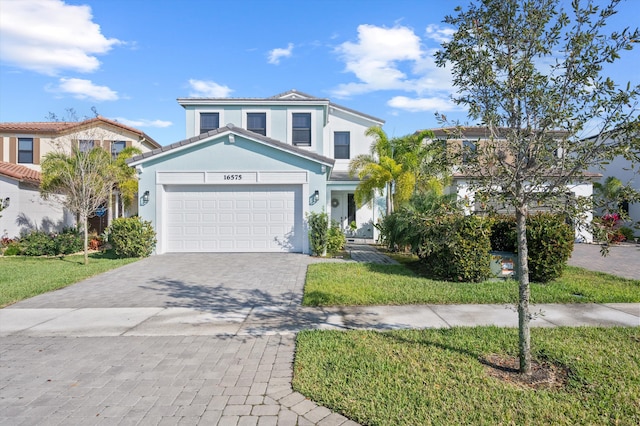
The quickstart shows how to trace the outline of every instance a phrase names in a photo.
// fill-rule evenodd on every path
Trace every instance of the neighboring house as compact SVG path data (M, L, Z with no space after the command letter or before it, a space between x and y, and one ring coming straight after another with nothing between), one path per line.
M461 161L465 161L465 155L472 155L475 150L484 143L489 140L490 136L486 127L476 126L468 126L460 128L440 128L430 129L434 134L437 140L446 141L448 148L455 150L464 150ZM486 207L476 201L473 186L473 177L460 172L460 167L453 166L452 175L452 182L446 193L455 193L465 206L466 213L485 211ZM564 196L564 202L568 202L577 197L591 197L593 193L593 182L603 175L584 171L579 178L567 186L568 191ZM592 212L586 212L583 224L577 224L575 229L576 241L583 242L592 242L593 238L591 233L587 228L593 218ZM542 205L531 205L530 212L551 210L551 207ZM499 213L513 213L513 209L502 206L494 205ZM563 155L559 149L557 155ZM462 134L463 137L454 135Z
M592 167L591 171L601 173L602 178L599 182L604 183L606 179L611 176L620 180L624 185L629 186L640 193L640 169L637 163L634 168L630 161L620 155L601 168ZM640 226L640 202L634 203L624 203L622 208L626 209L633 226ZM640 236L640 230L633 228L636 236ZM603 212L597 212L599 215ZM640 137L638 134L636 137Z
M159 148L159 144L143 132L117 122L101 117L97 117L79 122L42 122L0 123L0 198L4 199L8 192L11 200L9 208L4 210L0 219L0 234L13 237L32 229L54 231L73 224L73 220L55 200L46 201L41 199L38 192L40 178L41 164L46 154L55 151L70 152L73 143L81 149L90 149L96 146L103 147L115 156L126 147L133 146L144 152ZM119 193L115 192L110 204L111 209L102 209L89 220L91 228L101 233L111 219L137 213L137 205L129 212L124 212Z
M359 180L348 176L348 162L357 155L369 152L372 140L364 134L367 128L382 125L385 121L315 97L293 90L268 98L182 98L177 100L186 110L187 139L133 158L129 164L137 168L141 197L140 215L153 223L157 233L156 253L175 252L255 252L284 251L309 253L309 247L306 217L309 212L326 212L346 231L352 221L357 223L356 237L374 239L374 225L384 209L384 195L369 206L356 206L353 195Z
M5 203L5 208L0 213L0 238L12 238L18 235L21 230L37 228L46 232L56 231L66 226L72 226L75 221L73 216L64 211L60 204L54 200L44 201L39 194L40 172L22 165L0 161L0 203Z

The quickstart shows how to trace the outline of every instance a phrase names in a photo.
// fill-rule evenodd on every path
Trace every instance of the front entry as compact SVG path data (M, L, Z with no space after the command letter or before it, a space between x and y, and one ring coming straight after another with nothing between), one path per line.
M349 231L351 223L356 221L356 207L354 193L333 191L331 194L331 219L339 224L340 228L344 231Z

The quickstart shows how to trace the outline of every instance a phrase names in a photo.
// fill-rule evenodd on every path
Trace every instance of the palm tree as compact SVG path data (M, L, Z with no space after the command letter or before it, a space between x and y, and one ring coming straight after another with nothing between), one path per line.
M129 208L134 203L137 191L138 191L138 181L136 177L135 169L129 166L125 161L130 158L143 152L141 150L135 147L126 147L118 154L114 161L114 166L116 178L116 185L120 193L125 208Z
M398 138L389 139L385 132L379 127L375 126L368 129L364 134L374 138L370 154L363 154L355 157L349 164L349 172L351 176L358 176L361 182L356 189L355 196L356 202L361 205L372 200L376 192L386 190L387 215L391 214L396 207L410 199L417 187L421 189L434 189L441 180L440 172L444 171L439 153L441 150L438 144L424 143L434 137L430 131L425 131Z

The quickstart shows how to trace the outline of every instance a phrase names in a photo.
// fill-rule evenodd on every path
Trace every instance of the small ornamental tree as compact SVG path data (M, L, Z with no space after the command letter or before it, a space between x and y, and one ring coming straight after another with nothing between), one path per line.
M640 39L639 29L615 31L607 29L607 23L617 11L620 1L612 0L602 7L591 0L573 0L570 5L559 0L475 0L465 9L455 8L456 15L446 17L444 21L457 29L436 55L436 64L450 67L456 92L453 101L467 108L469 117L487 127L487 143L478 144L476 153L460 166L460 171L470 177L477 192L501 201L515 211L517 228L519 295L518 307L520 372L530 374L531 366L528 247L527 236L527 216L530 205L541 202L549 203L569 191L569 185L581 179L583 171L618 156L637 163L640 149L638 110L637 106L640 87L637 82L619 85L603 74L606 64L616 61L623 50L631 50ZM585 139L591 133L595 128L595 136Z

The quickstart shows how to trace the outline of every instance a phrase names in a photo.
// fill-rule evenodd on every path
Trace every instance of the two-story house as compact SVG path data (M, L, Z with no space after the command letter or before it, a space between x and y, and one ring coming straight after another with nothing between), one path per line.
M436 139L445 143L450 152L457 152L456 158L460 161L464 162L467 156L471 156L487 147L487 143L491 143L490 147L499 147L501 143L500 135L492 136L486 127L478 126L469 126L460 128L437 128L431 129ZM475 194L475 183L477 177L465 174L459 164L452 167L452 183L445 191L450 194L457 194L457 198L461 201L467 214L474 212L483 212L490 207L500 213L513 214L514 210L508 206L490 202L491 206L487 206L477 200ZM555 205L559 202L570 203L577 197L590 198L593 193L593 182L603 176L597 173L585 171L578 177L567 184L565 193L559 195ZM593 237L588 227L593 217L592 212L585 212L583 223L576 223L575 230L576 241L583 242L593 242ZM529 206L529 212L544 211L553 211L555 206L535 203ZM559 146L553 155L562 156L562 150ZM559 138L566 134L558 131L554 138Z
M0 123L0 197L7 205L0 215L0 236L14 237L33 228L49 232L58 231L63 227L75 224L74 216L65 211L57 200L43 200L40 196L39 191L41 164L45 156L51 152L70 152L73 143L81 149L89 149L99 146L109 151L114 157L125 148L131 146L146 152L161 147L158 143L142 131L102 117L98 117L78 122L12 122ZM101 209L90 220L90 227L101 233L111 219L137 213L136 205L129 211L125 211L118 193L114 191L113 199L104 207L111 206L111 209Z
M372 140L364 134L367 127L384 125L382 120L333 103L324 98L318 98L293 90L268 98L181 98L177 101L186 111L186 139L135 157L128 164L137 167L141 197L140 216L152 222L157 232L157 252L267 252L271 251L310 252L305 218L309 212L327 212L345 231L353 221L357 227L356 237L374 238L374 225L384 207L384 195L370 205L356 206L353 195L359 180L348 176L349 159L369 151Z

